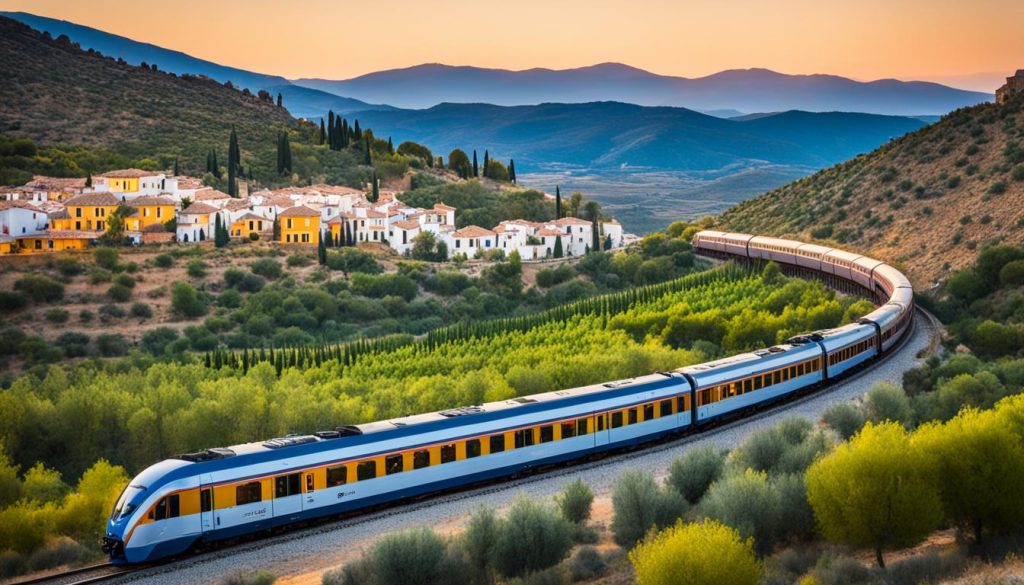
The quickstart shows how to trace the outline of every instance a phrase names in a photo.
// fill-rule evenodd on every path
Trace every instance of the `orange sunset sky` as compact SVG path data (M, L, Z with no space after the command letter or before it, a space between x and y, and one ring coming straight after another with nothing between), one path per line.
M885 78L933 80L955 86L990 91L1017 68L1024 68L1024 0L693 0L515 0L507 2L444 0L295 0L288 2L268 0L135 0L0 0L0 10L16 10L67 20L231 66L289 77L347 78L374 71L431 62L517 69L536 67L566 68L611 61L621 62L662 74L696 77L731 68L764 67L787 73L831 73L863 80Z

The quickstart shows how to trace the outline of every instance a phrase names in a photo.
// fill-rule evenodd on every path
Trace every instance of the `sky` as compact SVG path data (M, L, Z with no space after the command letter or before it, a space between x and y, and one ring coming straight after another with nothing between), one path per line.
M929 80L969 89L991 91L1016 69L1024 67L1024 0L516 0L501 3L457 0L173 0L0 0L0 10L17 10L67 20L234 67L291 78L310 77L344 79L371 72L432 62L512 69L577 67L605 62L620 62L661 74L697 77L728 69L763 67L790 74L828 73L864 80L887 78Z

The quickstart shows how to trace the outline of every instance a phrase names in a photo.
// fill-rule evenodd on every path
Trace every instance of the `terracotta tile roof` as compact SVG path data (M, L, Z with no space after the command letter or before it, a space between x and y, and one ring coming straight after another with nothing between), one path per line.
M62 210L55 211L48 214L48 216L51 220L54 219L66 219L70 218L70 216L66 209L60 209Z
M506 226L502 224L499 224L499 225L495 227L493 231L498 234L503 234L506 230Z
M239 211L245 209L249 209L253 205L252 202L247 199L232 199L226 203L224 207L229 210L234 211Z
M37 207L28 202L19 200L9 201L4 200L0 202L0 211L12 208L20 208L29 210L34 211L42 211Z
M132 207L151 206L174 206L174 201L168 198L159 196L142 196L128 202L127 204Z
M201 215L219 212L219 209L211 205L200 202L195 202L190 205L179 213L185 215Z
M235 222L251 220L272 221L267 218L251 212L243 215L236 219Z
M447 205L442 203L436 203L433 208L433 209L437 210L452 211L456 211L456 208Z
M185 189L200 189L204 187L202 180L198 178L186 176L172 177L178 180L178 190Z
M566 217L550 222L561 226L574 225L591 225L591 222L583 219L572 217Z
M66 206L119 206L122 202L116 196L108 192L94 192L77 195L69 199L65 203Z
M110 171L99 176L109 178L136 178L154 176L161 174L161 173L133 168L125 169Z
M355 215L349 212L341 211L336 215L329 219L327 223L332 225L341 223L342 218L347 219L357 219Z
M496 233L490 230L474 225L470 225L458 230L453 233L454 237L461 238L473 238L491 236L496 235Z
M25 187L41 190L54 191L69 189L73 189L82 190L85 186L86 178L64 178L41 176L35 175L31 181L25 184Z
M419 222L411 220L401 220L393 223L392 226L402 229L407 230L417 229L421 227Z
M557 230L544 228L536 232L536 235L543 236L567 236L564 232Z
M296 206L283 210L279 215L282 217L319 217L321 213L317 211L305 206Z
M394 217L403 215L402 212L396 209L391 209L387 214L388 217Z
M387 214L373 210L367 210L366 214L366 218L374 218L379 219L386 218Z
M212 188L206 188L199 191L197 191L193 199L195 201L207 201L216 200L231 199L231 196L226 193L220 191Z
M364 195L363 191L343 186L335 186L319 183L321 184L314 184L308 188L325 193L340 195Z

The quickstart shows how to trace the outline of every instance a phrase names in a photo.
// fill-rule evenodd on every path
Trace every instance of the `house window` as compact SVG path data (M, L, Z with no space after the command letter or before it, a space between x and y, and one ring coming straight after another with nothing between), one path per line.
M81 207L77 207L76 209L75 207L75 217L82 217L82 209Z
M460 239L456 239L455 242L455 247L458 248L456 249L461 248L461 241Z
M157 218L161 218L162 216L162 208L158 207L157 206L156 212L156 216Z
M306 218L305 221L305 227L309 227L310 226L310 222L309 218Z

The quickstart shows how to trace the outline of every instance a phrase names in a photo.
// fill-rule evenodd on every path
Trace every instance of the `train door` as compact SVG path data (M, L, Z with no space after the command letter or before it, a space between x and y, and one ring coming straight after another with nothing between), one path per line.
M274 518L296 514L302 510L302 500L304 496L301 489L302 483L302 473L293 473L291 474L281 475L274 477L274 491L273 512Z
M214 508L212 480L212 475L208 474L202 474L200 478L200 512L201 530L204 534L212 531L216 529L215 512Z
M595 431L595 446L599 447L607 445L610 443L610 433L609 422L607 413L603 413L595 416L594 418L596 426Z
M303 505L303 509L309 509L315 507L316 499L315 480L313 471L303 473L303 478L305 498Z

